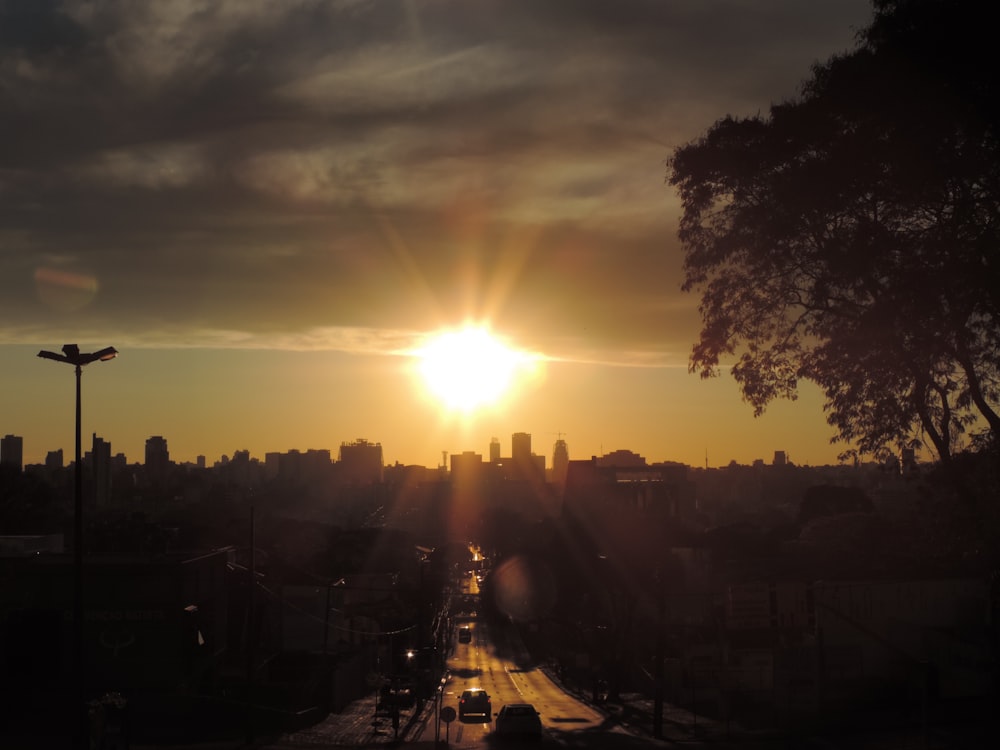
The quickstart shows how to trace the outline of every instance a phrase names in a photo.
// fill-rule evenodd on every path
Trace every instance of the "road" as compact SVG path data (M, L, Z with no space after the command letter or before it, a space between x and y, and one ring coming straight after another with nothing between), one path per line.
M598 710L568 694L543 671L534 665L512 626L492 628L483 620L473 616L461 623L470 626L473 640L465 644L455 642L453 652L448 661L449 678L442 690L441 705L457 709L459 695L467 688L483 688L491 695L494 715L505 703L531 703L540 713L543 726L543 746L611 748L643 748L658 746L648 738L634 735ZM501 744L493 733L492 718L470 716L447 724L442 722L427 730L436 738L447 739L453 748L485 748ZM462 587L464 593L478 594L476 578L471 575Z
M602 724L604 717L592 708L567 695L540 670L529 666L526 654L506 633L493 638L488 627L483 621L469 622L472 633L472 643L456 645L454 654L449 661L450 678L444 689L443 703L457 709L458 697L464 689L475 687L482 687L491 695L494 713L505 703L532 703L541 714L544 730L547 734L572 728L583 730L596 728ZM492 721L468 716L464 721L455 720L450 727L450 742L457 747L480 747L492 731Z

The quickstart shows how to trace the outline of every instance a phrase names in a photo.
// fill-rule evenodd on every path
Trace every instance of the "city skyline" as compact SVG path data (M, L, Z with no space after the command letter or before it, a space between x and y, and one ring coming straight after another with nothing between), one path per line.
M161 441L166 445L172 464L196 464L203 458L207 468L226 460L232 460L238 452L246 452L252 460L263 461L268 454L284 454L295 452L328 451L333 462L339 461L340 447L366 443L383 448L383 465L417 465L429 468L439 467L455 455L470 453L478 455L488 462L492 460L493 442L499 443L499 458L511 459L515 452L514 443L520 436L527 435L533 455L544 457L546 469L552 469L553 455L559 441L569 453L569 460L586 460L608 456L615 453L626 452L640 456L647 464L680 463L696 468L716 468L732 464L749 465L759 462L772 463L778 453L785 460L805 466L819 466L843 463L835 460L829 464L794 461L787 450L780 447L745 462L734 458L710 464L707 450L701 462L680 460L673 458L652 458L629 445L608 446L601 444L597 452L574 455L563 433L556 433L541 446L531 433L520 430L504 435L493 434L483 438L476 444L438 451L437 463L421 463L417 461L403 461L385 455L383 442L377 437L362 435L340 440L334 445L313 445L283 448L258 452L244 447L213 455L198 453L181 457L171 448L169 436L159 434L147 436L139 450L128 452L119 449L104 435L95 432L83 436L82 452L85 457L90 454L94 440L111 447L111 455L123 455L129 464L144 464L144 454L148 453L150 441ZM64 466L70 466L74 459L73 451L61 446L25 451L24 436L7 432L5 439L13 438L19 441L18 452L22 466L44 465L49 454L61 451ZM4 452L0 458L6 462L8 457Z
M73 386L70 368L38 360L35 353L75 342L86 352L113 345L122 354L115 362L89 364L82 377L83 434L98 433L128 457L138 457L148 436L166 436L178 461L339 445L362 436L382 443L386 461L435 466L443 451L484 450L490 438L528 431L542 453L563 433L573 457L626 448L657 461L717 466L766 459L779 449L800 465L832 464L847 446L830 444L819 391L804 383L798 402L774 404L756 420L724 366L721 378L703 382L686 367L700 328L697 297L683 293L678 196L665 183L666 159L725 115L751 116L796 95L812 65L851 48L872 11L864 0L644 3L307 3L251 5L218 1L197 10L182 4L84 6L44 4L0 8L0 84L8 104L0 113L0 367L0 433L23 435L25 463L40 463L49 449L73 453ZM484 327L535 363L496 401L465 412L433 396L420 377L417 351L431 336L470 323Z

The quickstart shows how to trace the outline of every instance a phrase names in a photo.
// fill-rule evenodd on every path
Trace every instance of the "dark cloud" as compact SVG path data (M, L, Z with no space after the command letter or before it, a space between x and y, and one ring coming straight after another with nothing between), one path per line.
M78 52L86 41L86 35L80 26L61 12L59 0L5 0L0 6L0 47L19 51L31 57L46 55Z
M790 95L813 62L845 48L868 15L862 0L801 3L797 0L484 2L121 3L0 2L0 314L6 314L10 339L50 324L61 314L36 287L40 267L95 281L93 299L60 324L111 325L123 330L293 332L328 326L419 327L466 314L493 315L539 339L674 350L691 334L693 301L677 297L679 265L671 196L663 183L664 161L673 147L693 138L725 113L755 111Z

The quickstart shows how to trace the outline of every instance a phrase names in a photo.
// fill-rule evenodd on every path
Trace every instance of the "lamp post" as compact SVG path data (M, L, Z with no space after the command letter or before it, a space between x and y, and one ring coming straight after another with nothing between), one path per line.
M81 376L83 366L96 361L107 361L116 357L119 352L111 346L92 353L81 353L77 344L67 344L62 347L63 354L42 350L37 356L74 366L76 379L75 420L75 476L74 509L74 641L73 653L77 696L76 746L83 749L88 745L87 716L85 708L85 685L83 656L83 536L81 433Z

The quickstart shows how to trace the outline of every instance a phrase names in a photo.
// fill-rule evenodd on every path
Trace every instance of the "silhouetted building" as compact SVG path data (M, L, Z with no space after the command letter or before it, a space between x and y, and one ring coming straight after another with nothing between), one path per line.
M773 466L779 467L787 465L787 457L785 451L775 451L774 456L773 462Z
M231 459L225 468L225 477L230 484L238 487L245 488L252 486L255 478L252 471L252 460L250 456L249 450L236 450Z
M493 437L490 442L489 459L490 463L495 464L499 463L501 460L501 447L499 439L495 437Z
M559 438L556 442L553 449L552 470L552 479L553 483L561 487L565 485L566 475L569 461L568 448L565 440Z
M272 454L276 459L276 467L277 465L276 477L283 483L288 483L297 484L302 480L303 468L303 455L298 449L293 449L282 453Z
M484 464L481 455L471 451L466 451L460 454L454 454L450 455L451 467L451 475L453 483L468 484L481 482L484 478Z
M364 439L359 439L353 442L341 444L339 464L343 481L356 484L382 483L383 461L382 447L380 443L372 443Z
M99 510L108 507L112 500L112 473L111 444L94 434L92 436L92 450L91 454L94 495L94 504Z
M519 433L512 434L512 452L511 456L515 464L522 465L528 465L531 461L531 435L527 433Z
M275 480L279 475L281 459L281 454L278 452L266 452L264 459L264 474L266 480Z
M9 434L0 439L0 464L6 467L13 467L20 471L23 469L23 438L19 436Z
M64 458L62 448L54 451L50 451L46 454L45 465L46 469L53 470L64 468Z
M596 457L586 461L569 461L564 494L564 503L566 510L580 518L592 518L599 524L601 519L631 516L637 519L673 519L682 520L691 516L695 509L695 488L688 476L688 467L678 464L651 466L642 465L624 466L604 465Z
M167 440L161 436L152 436L145 442L145 469L150 481L156 481L164 479L169 471L170 461Z
M500 468L500 477L507 480L524 480L537 483L544 483L546 463L545 457L533 454L531 448L531 435L527 433L513 433L512 438L512 456L508 459L500 457L490 463L497 464Z
M634 467L643 467L647 465L646 459L642 456L626 449L621 449L613 451L595 459L596 465L603 467L619 468Z
M327 449L310 449L305 452L303 463L303 478L309 482L317 482L329 475L333 464L330 451Z

